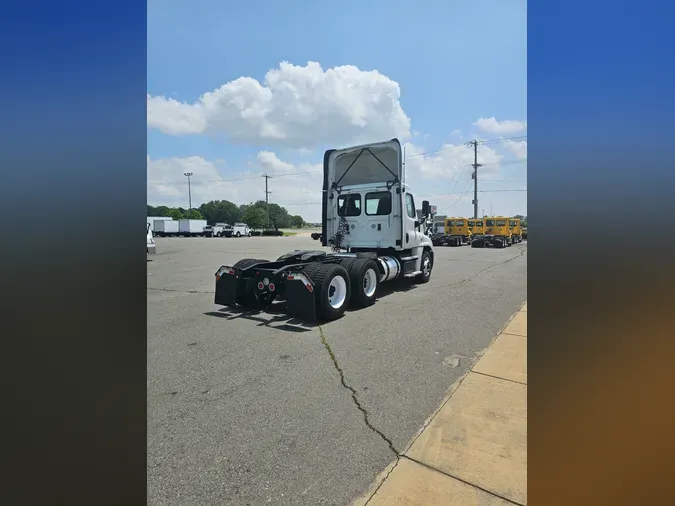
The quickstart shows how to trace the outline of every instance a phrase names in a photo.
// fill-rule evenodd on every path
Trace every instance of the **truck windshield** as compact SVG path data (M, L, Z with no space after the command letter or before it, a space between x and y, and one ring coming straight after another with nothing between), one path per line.
M500 227L505 226L506 226L506 221L504 220L496 220L496 226Z
M511 220L510 222L510 226L513 227L517 226L518 225L520 224L516 221Z
M483 226L483 222L481 221L479 221L475 223L476 228L477 227L481 227Z
M493 220L486 220L486 226L490 227L495 226L495 221Z

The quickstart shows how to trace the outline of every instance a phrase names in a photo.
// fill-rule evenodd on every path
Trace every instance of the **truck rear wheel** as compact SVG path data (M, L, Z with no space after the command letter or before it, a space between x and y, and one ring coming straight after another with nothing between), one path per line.
M311 279L314 284L314 288L317 316L327 321L335 320L342 317L348 305L351 293L351 286L350 277L345 268L341 264L322 263L316 262L308 264L304 269L304 273Z
M377 264L373 259L367 258L357 258L351 263L348 269L351 285L351 302L360 307L366 307L371 305L375 302L379 286L379 270Z

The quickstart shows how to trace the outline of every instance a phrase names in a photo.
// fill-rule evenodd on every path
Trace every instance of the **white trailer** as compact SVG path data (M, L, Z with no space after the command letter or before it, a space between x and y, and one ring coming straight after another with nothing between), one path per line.
M177 236L179 233L179 222L172 220L155 220L154 225L154 232L156 236L162 237Z
M150 230L155 231L154 228L154 222L159 220L164 221L171 221L174 219L171 217L166 217L157 216L153 217L147 217L147 223L150 227Z
M184 219L180 219L179 222L179 234L186 237L191 236L204 236L204 229L207 225L207 220Z

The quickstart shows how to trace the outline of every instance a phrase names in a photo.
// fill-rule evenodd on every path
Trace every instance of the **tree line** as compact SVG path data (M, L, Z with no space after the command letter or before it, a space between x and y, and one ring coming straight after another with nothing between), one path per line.
M239 206L227 200L206 202L196 209L188 210L180 207L176 208L164 206L147 206L147 216L163 216L170 217L175 220L186 219L205 219L208 224L212 225L218 222L223 222L231 225L236 222L243 222L253 229L264 229L268 227L267 205L263 199L254 203ZM288 228L300 228L306 223L300 215L290 215L286 209L274 203L269 203L269 227L273 229Z

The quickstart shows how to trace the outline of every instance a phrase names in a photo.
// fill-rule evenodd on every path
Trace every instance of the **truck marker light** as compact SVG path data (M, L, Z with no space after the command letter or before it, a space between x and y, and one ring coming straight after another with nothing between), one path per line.
M268 278L264 278L263 281L263 282L265 286L269 285L270 282Z
M292 275L288 275L287 278L287 280L294 280L294 276Z
M272 292L276 291L275 290L275 285L274 283L270 283L269 286L269 290Z
M259 282L258 285L257 284L259 290L263 290L264 288L264 284L261 282Z
M310 283L306 283L306 287L307 289L310 293L313 292L313 287Z

